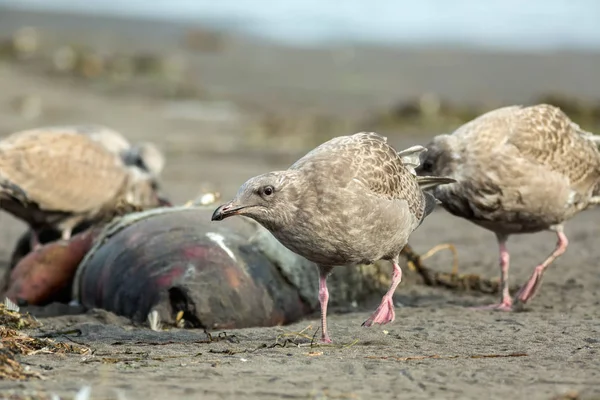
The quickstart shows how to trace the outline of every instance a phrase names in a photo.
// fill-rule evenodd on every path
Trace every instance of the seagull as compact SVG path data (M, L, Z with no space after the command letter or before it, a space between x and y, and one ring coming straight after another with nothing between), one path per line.
M268 230L286 247L316 264L319 271L319 298L321 310L321 342L331 343L327 328L327 308L329 296L326 279L337 265L369 264L381 259L391 261L393 265L392 281L378 308L362 325L367 327L376 324L385 324L396 319L392 297L403 275L399 263L399 256L410 235L436 206L435 196L423 190L441 184L452 183L453 179L438 177L417 177L414 167L419 165L419 156L426 148L415 146L398 153L383 136L372 132L361 132L353 135L336 137L315 148L286 170L271 172L251 178L241 186L235 198L217 208L211 219L216 222L235 215L252 218Z

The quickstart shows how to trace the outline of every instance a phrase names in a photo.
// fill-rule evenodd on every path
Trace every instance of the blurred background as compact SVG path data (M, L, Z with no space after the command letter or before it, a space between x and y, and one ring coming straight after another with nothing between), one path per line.
M424 0L412 2L385 0L345 0L341 2L309 0L240 0L236 1L168 0L0 0L0 136L22 129L47 125L91 123L108 125L134 141L148 140L157 143L167 155L167 165L163 178L165 189L175 202L182 202L209 188L229 197L247 177L273 169L285 168L308 149L336 135L372 130L388 135L393 144L400 147L426 142L431 135L452 130L479 114L503 105L549 102L562 107L575 121L587 129L600 131L600 4L595 0L503 0Z

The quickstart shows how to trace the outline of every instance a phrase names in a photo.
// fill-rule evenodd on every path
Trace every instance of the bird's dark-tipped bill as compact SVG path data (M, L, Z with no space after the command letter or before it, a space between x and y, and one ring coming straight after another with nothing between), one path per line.
M211 221L220 221L228 217L238 214L240 210L244 208L244 207L235 206L231 203L226 203L218 207L214 212L211 218Z

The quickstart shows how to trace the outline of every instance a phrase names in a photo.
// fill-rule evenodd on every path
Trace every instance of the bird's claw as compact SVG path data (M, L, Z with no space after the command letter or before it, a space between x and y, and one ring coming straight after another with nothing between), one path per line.
M377 309L367 320L363 322L361 326L368 327L372 326L374 324L386 324L395 320L395 315L394 306L391 297L384 297L381 303Z

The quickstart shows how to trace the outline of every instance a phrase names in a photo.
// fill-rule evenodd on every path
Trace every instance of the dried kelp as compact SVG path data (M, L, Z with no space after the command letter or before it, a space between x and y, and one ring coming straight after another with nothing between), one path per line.
M408 245L403 249L402 254L407 260L408 264L413 266L417 272L422 278L425 285L430 286L436 286L458 291L477 292L485 294L494 294L499 293L500 288L499 281L485 278L474 274L459 274L456 266L451 273L433 271L422 263L422 257L413 251L411 247ZM518 289L517 285L510 288L510 292L516 292Z
M24 366L18 361L17 357L22 356L29 356L42 353L45 354L64 354L68 353L83 354L90 352L89 348L68 343L57 342L50 339L37 338L33 337L19 329L31 328L40 326L39 322L35 320L28 314L21 314L16 306L11 301L6 301L0 307L0 319L3 323L0 326L0 380L14 380L43 379L42 375Z

